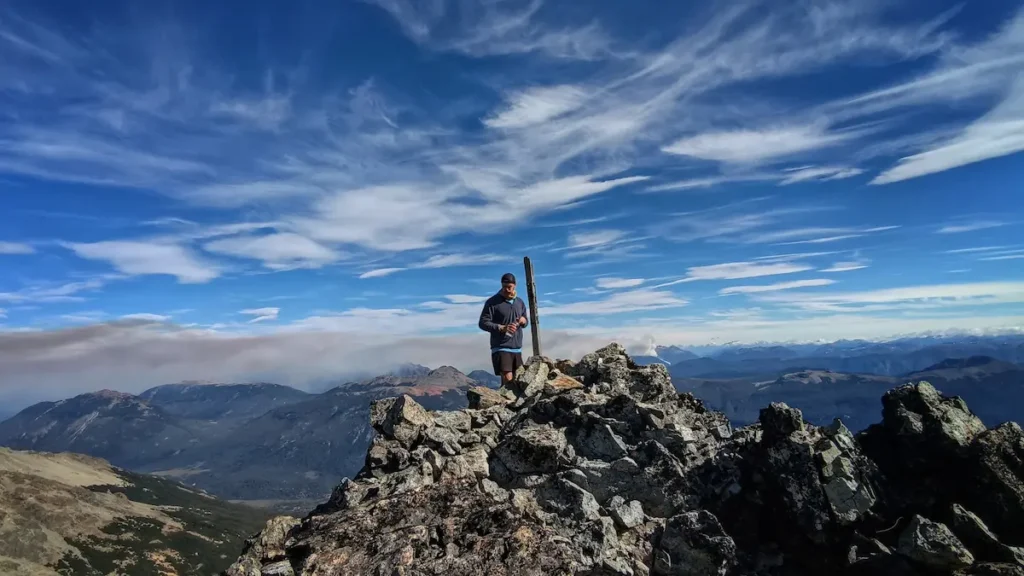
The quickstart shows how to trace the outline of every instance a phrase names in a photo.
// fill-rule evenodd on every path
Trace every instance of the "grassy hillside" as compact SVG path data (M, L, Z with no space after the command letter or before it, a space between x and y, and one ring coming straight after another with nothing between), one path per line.
M267 511L222 501L166 479L131 473L110 466L103 460L66 453L56 454L0 449L0 573L73 575L78 576L121 574L134 576L215 575L232 563L246 537L259 530L270 515Z

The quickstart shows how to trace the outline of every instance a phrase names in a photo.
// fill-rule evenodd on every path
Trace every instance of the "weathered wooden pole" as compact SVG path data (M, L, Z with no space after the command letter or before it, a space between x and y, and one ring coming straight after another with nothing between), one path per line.
M536 292L533 267L529 257L524 257L524 263L527 286L527 292L529 305L530 321L532 341L533 357L541 357L541 349L539 337L539 323Z

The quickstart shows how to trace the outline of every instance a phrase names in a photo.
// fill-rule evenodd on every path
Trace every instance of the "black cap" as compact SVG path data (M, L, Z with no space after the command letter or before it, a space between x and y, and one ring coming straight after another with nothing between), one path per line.
M501 278L501 283L504 284L509 283L516 284L515 276L511 273L505 273Z

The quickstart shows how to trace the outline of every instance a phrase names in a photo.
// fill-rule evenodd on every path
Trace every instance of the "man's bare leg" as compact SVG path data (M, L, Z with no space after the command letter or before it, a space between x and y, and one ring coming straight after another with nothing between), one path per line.
M504 372L503 375L503 379L505 384L507 384L511 382L513 378L513 373L511 372Z

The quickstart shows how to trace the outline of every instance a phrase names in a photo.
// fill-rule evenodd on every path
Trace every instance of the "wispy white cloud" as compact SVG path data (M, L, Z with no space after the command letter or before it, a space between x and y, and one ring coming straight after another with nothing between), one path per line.
M266 97L255 99L237 99L214 102L210 109L212 113L232 116L240 120L265 130L276 130L286 121L291 114L291 101L287 96L275 95L267 95Z
M784 295L767 295L759 297L765 301L788 304L808 310L841 312L852 311L890 310L896 307L918 306L933 307L1019 303L1024 302L1024 282L979 282L975 283L922 285L843 293Z
M1006 222L992 221L975 221L968 223L944 226L936 232L942 234L961 233L994 228L1006 225Z
M516 129L535 125L576 109L584 102L587 96L585 91L579 87L570 85L537 87L513 94L508 98L507 108L482 121L487 126L493 128Z
M772 262L787 261L819 257L839 253L836 251L823 251L819 252L812 252L790 253L757 257L752 260L758 261L768 261Z
M406 269L399 267L391 267L389 268L378 268L363 273L359 275L360 279L374 278L387 276Z
M30 245L22 243L6 242L0 241L0 254L17 255L31 254L35 253L35 248Z
M90 324L105 320L109 317L109 313L99 310L87 310L66 314L62 314L59 316L59 320L70 323L81 324Z
M844 166L803 166L774 171L766 170L747 170L726 174L686 179L649 186L643 190L647 192L660 192L705 189L731 184L766 182L774 182L778 185L782 186L805 182L817 182L848 179L864 173L864 169Z
M834 263L831 267L819 270L822 272L836 273L841 272L852 271L867 268L868 264L863 261L843 261Z
M170 320L172 316L150 313L135 313L121 316L120 320L136 320L140 321L163 322Z
M317 184L299 180L256 180L256 181L209 184L185 188L176 195L189 202L204 206L223 208L237 208L261 203L265 204L277 202L293 201L297 198L314 197L323 191Z
M864 234L840 234L842 235L837 235L785 242L779 243L779 245L791 245L814 244L821 244L835 242L850 239L862 237Z
M792 262L749 262L734 262L703 266L691 267L684 278L656 285L651 288L659 288L676 284L701 280L728 280L770 276L801 272L814 269L810 265Z
M979 44L955 49L944 58L933 73L904 84L864 96L857 102L893 106L994 95L1001 99L996 106L964 128L960 134L917 153L900 159L896 164L873 179L871 184L886 184L946 171L958 167L1019 152L1024 149L1024 82L1021 75L1024 68L1024 11L1021 11L998 32Z
M544 307L544 316L563 315L578 315L583 316L613 314L681 307L687 305L688 301L675 295L670 291L650 289L633 290L616 292L606 297L597 300L560 304L555 303Z
M489 234L524 224L529 218L616 187L644 180L644 176L595 181L585 175L540 181L511 193L510 184L501 179L485 182L463 170L454 172L465 186L429 187L420 184L394 185L346 191L325 196L316 202L317 217L293 217L292 224L298 232L320 241L351 244L377 250L402 251L434 247L441 237L459 232L475 232ZM484 191L485 203L468 204L461 201L477 195L471 188Z
M772 243L779 245L821 244L860 237L866 235L896 229L900 226L889 225L891 226L865 227L806 227L772 231L748 235L744 238L744 242L757 244L764 243Z
M801 288L827 286L835 283L835 280L825 279L810 279L776 283L768 285L758 285L736 286L724 288L719 290L719 294L725 295L730 294L746 294L768 292L773 292Z
M444 296L448 301L454 304L475 304L484 302L487 298L486 296L482 296L462 294L452 294Z
M800 238L813 237L817 237L825 235L854 232L857 230L850 228L824 227L803 227L801 228L779 230L751 235L747 237L747 242L752 243L773 243Z
M247 309L239 311L240 314L253 316L254 317L247 322L249 323L255 323L267 321L277 320L281 308L273 307L263 307L265 308Z
M679 191L683 190L704 189L730 183L756 182L777 180L781 177L777 174L763 173L752 173L748 174L737 174L705 177L693 178L649 186L645 190L649 192Z
M981 260L988 261L1015 260L1020 259L1024 259L1024 254L1014 254L1010 255L994 256L989 257L981 258Z
M854 177L864 173L864 169L838 166L810 166L786 170L785 177L781 180L781 184L786 185L809 181L825 181L846 179Z
M952 254L967 254L979 252L986 252L1000 250L1010 248L1007 246L986 246L982 247L974 247L958 249L947 250L943 253Z
M989 252L980 257L978 260L987 261L1015 260L1024 258L1024 249L1020 250L1013 250Z
M386 267L373 269L360 274L360 279L382 277L404 271L416 269L434 269L454 267L472 267L504 262L508 263L512 262L513 258L497 254L458 252L449 252L430 256L424 260L412 263L406 266Z
M522 2L511 0L500 0L481 3L470 0L440 0L429 2L417 2L410 0L369 0L392 14L409 37L420 44L437 50L458 52L476 57L535 53L558 59L589 60L613 55L610 49L611 41L596 23L575 27L546 28L537 21L536 16L542 6L541 0ZM463 25L453 29L444 22L446 17L458 17Z
M40 303L79 302L86 299L80 294L94 292L102 288L107 282L101 278L57 284L49 283L31 285L16 292L0 292L0 302L19 303Z
M109 263L122 273L130 276L139 275L170 275L176 277L180 283L205 283L221 275L221 269L216 265L206 260L188 248L174 244L165 244L136 241L102 241L93 243L69 243L65 245L81 258L104 261Z
M431 256L424 261L416 264L414 267L427 269L466 266L475 266L501 262L508 262L512 260L509 256L494 254L449 253L447 254L439 254Z
M836 145L852 138L854 133L829 133L824 126L807 125L774 127L757 130L738 130L705 133L681 139L661 149L666 153L726 163L751 164L788 157L798 153L821 149Z
M641 285L646 281L642 278L629 278L607 277L597 278L596 286L601 289L609 290L613 289L634 288Z
M344 255L305 237L291 233L278 233L260 236L237 236L215 240L204 245L204 249L211 252L242 258L261 260L264 266L273 270L288 270L298 268L318 268L337 261Z
M572 249L585 248L590 248L613 243L625 237L625 232L620 230L598 230L596 231L573 233L569 235L568 248Z

